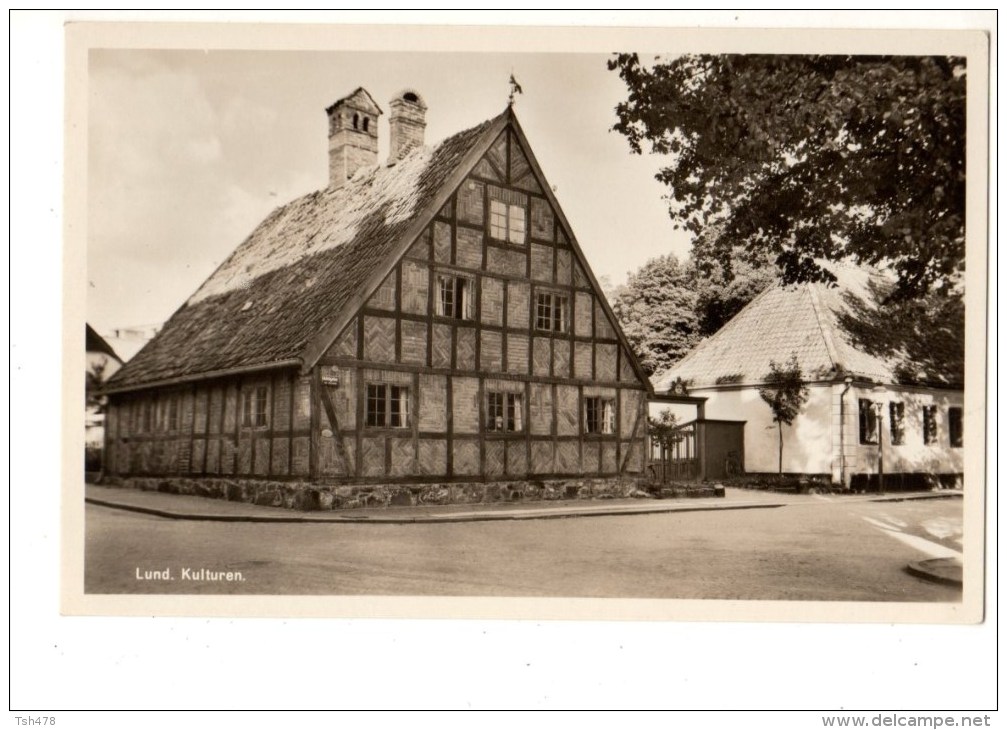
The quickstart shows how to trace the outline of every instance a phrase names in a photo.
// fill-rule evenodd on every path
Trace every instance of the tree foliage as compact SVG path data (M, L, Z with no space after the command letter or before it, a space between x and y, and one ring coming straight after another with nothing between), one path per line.
M648 417L649 428L648 433L653 441L667 448L671 448L677 440L682 438L677 432L680 424L677 417L670 408L666 408L659 412L658 417Z
M92 364L85 372L85 397L87 407L92 408L98 413L104 413L107 397L101 392L107 380L106 372L107 366L107 361L100 361Z
M898 276L897 299L953 287L964 266L965 140L965 70L963 58L901 56L685 55L644 65L636 54L619 54L608 62L628 86L628 98L617 106L615 130L626 136L634 153L650 150L670 157L657 178L670 187L670 213L675 223L699 235L694 253L698 261L718 261L729 274L735 245L741 241L751 260L771 253L786 283L834 280L817 262L824 259L891 267Z
M769 406L773 415L773 422L777 424L779 436L779 470L782 474L783 435L782 425L791 425L810 396L795 352L786 364L781 365L771 360L770 371L766 377L766 386L759 389L759 395Z
M718 331L759 293L778 280L777 272L769 260L754 263L739 256L732 262L731 269L726 271L718 264L706 267L706 271L694 263L692 284L696 293L696 312L699 338L709 337Z
M613 309L631 345L648 375L665 369L685 355L698 342L698 322L696 314L696 292L690 287L691 279L689 268L682 265L674 255L668 254L651 260L629 276L626 284L618 288L612 302Z
M652 259L630 276L625 284L615 290L611 300L613 309L628 339L646 372L652 374L670 368L702 339L715 333L756 295L776 280L776 272L768 262L761 267L744 262L735 262L730 278L717 264L701 271L691 259L683 263L671 254Z
M890 301L886 289L872 282L864 299L848 294L846 298L846 309L837 316L838 324L848 335L852 344L868 354L894 363L896 379L902 384L962 388L964 383L965 359L965 306L961 296L949 296L933 293L910 300Z

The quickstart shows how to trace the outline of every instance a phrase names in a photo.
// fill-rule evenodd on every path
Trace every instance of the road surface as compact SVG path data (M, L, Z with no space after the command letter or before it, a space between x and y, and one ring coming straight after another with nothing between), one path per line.
M130 593L492 596L881 601L960 601L962 590L911 576L904 568L911 561L961 552L962 504L960 498L879 503L834 496L813 498L777 508L523 521L479 522L455 524L283 524L199 522L165 519L89 504L86 509L85 591L89 593Z

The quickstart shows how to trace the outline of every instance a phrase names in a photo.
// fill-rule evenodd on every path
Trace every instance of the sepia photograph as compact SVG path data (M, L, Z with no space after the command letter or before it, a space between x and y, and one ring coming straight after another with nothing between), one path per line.
M965 497L983 493L982 463L965 460L965 445L983 442L981 415L966 425L966 272L986 270L982 244L966 253L966 109L972 69L966 45L956 53L638 53L323 51L88 47L86 51L86 434L83 457L83 594L119 594L594 598L891 603L934 607L943 621L975 620L963 604Z
M989 727L997 706L997 607L996 370L996 64L995 14L987 11L735 11L232 11L11 12L10 714L16 725L134 727L137 719L210 726L227 710L241 726L327 722L326 710L575 710L578 727L610 722L585 710L678 710L678 715L634 713L631 727L746 723L758 727ZM385 727L392 718L352 713L346 724ZM532 712L522 722L556 725Z

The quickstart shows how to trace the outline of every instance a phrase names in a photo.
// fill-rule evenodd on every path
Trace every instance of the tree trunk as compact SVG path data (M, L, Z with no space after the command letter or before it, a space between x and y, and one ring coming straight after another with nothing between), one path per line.
M782 422L778 422L779 444L779 457L778 461L779 465L779 475L783 475L782 464L783 445L782 428Z

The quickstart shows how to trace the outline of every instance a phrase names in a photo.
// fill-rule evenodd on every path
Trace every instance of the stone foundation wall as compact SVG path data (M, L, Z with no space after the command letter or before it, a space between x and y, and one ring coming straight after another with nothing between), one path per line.
M260 505L308 511L397 506L460 504L477 504L550 500L573 500L629 498L652 498L666 496L710 496L696 488L696 494L666 494L647 492L634 478L582 479L462 483L438 483L414 485L330 485L295 482L222 478L183 478L112 477L102 480L105 485L250 503Z

